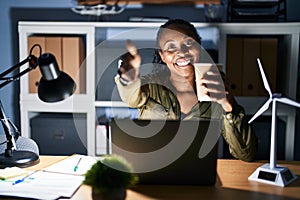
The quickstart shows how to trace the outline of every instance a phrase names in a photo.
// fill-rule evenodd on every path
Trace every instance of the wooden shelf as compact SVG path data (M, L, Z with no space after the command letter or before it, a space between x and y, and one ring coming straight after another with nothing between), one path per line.
M115 44L122 39L129 38L138 40L143 42L145 38L154 40L156 31L162 23L111 22L19 22L19 35L20 61L28 56L28 36L33 34L80 35L84 35L86 51L86 93L80 94L76 94L65 101L52 104L48 104L40 101L36 94L29 93L29 81L28 76L23 76L20 80L21 131L23 136L30 137L31 132L29 126L30 120L34 115L45 112L60 113L84 113L87 117L87 149L89 155L95 155L95 139L96 108L111 107L121 108L126 106L122 101L107 101L104 99L97 100L95 94L98 75L110 65L117 54L111 55L112 49L110 45L114 48ZM216 45L218 52L218 62L226 64L227 40L230 36L247 37L251 36L256 37L275 37L281 39L282 47L286 53L285 55L280 57L280 62L278 66L284 71L279 78L281 84L280 91L290 98L296 98L298 66L299 54L299 35L300 29L299 23L193 23L200 32L207 28L212 28L212 33L217 35L218 39ZM285 159L292 160L294 152L295 124L295 109L287 106L282 105L278 107L278 115L286 120ZM265 97L257 96L238 96L237 100L245 109L247 114L251 115L256 112L265 101ZM98 42L102 42L108 38L113 42L107 42L108 46L102 46L103 54L95 53L96 46L99 51ZM98 58L106 58L101 60L102 69L97 63ZM270 111L263 114L270 116ZM226 65L224 66L224 71L226 71ZM116 70L111 70L115 74ZM146 40L146 44L150 43Z

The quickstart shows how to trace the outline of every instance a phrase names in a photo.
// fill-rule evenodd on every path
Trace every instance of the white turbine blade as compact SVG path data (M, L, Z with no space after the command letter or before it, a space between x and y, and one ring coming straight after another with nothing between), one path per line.
M256 113L249 121L248 123L251 124L249 123L253 123L251 122L255 120L255 119L269 108L269 104L271 103L272 99L271 98L269 99L268 100Z
M276 98L276 101L290 105L297 107L299 107L300 109L300 103L297 102L287 98L282 97L284 98Z
M257 60L259 67L260 71L263 81L264 86L267 91L268 92L270 97L272 96L272 93L268 82L265 74L261 63L259 58L257 58Z

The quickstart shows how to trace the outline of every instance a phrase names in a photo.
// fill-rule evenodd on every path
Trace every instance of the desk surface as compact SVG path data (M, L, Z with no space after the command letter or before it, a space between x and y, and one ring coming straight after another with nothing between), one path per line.
M296 199L300 199L300 178L289 185L284 188L256 182L248 181L248 178L255 169L266 162L255 162L249 163L237 160L231 160L219 159L217 165L218 180L214 186L173 186L155 185L157 186L149 185L138 185L127 191L127 196L126 200L134 200L173 199L232 199L239 199L243 200L252 199L287 199L291 200ZM33 170L40 169L60 160L64 159L64 157L58 156L40 156L40 164L27 168ZM77 200L87 200L91 199L91 188L83 184L71 199ZM300 176L300 161L284 161L279 163L287 167L295 173L299 178Z

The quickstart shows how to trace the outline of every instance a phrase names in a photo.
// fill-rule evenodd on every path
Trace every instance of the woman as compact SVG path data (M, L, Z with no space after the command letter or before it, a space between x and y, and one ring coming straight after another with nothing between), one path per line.
M142 77L138 76L141 63L141 58L135 46L129 40L126 45L128 52L119 64L119 68L118 75L115 80L122 100L132 107L138 108L141 119L175 119L210 118L222 119L223 123L222 135L225 139L229 146L230 153L237 158L246 161L250 161L254 160L257 149L257 139L247 122L243 108L239 106L224 88L224 84L220 76L219 71L215 70L207 72L197 84L202 94L210 98L209 102L199 101L196 92L195 70L194 64L200 61L200 38L194 26L183 20L178 19L174 20L170 20L160 27L157 36L157 48L154 62L157 69L156 73Z

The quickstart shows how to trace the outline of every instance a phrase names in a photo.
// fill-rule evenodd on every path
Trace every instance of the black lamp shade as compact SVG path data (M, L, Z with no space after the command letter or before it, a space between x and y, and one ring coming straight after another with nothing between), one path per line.
M46 53L47 54L42 54L39 59L39 64L40 70L42 74L42 77L39 83L38 90L38 96L42 101L47 102L57 102L62 100L65 99L73 94L76 88L76 85L72 78L65 73L61 71L60 72L55 58L52 54Z

